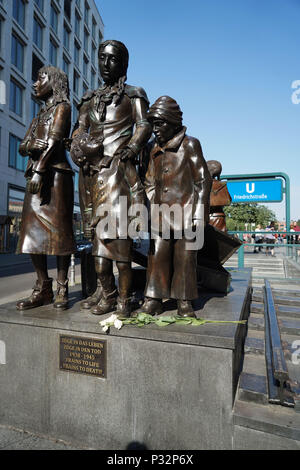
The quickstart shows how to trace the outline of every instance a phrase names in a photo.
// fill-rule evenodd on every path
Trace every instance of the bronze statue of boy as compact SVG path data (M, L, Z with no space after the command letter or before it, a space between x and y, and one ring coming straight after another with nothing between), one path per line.
M148 120L152 123L156 141L150 155L150 159L145 181L146 193L151 206L164 204L171 208L176 203L182 211L181 227L182 231L180 239L175 237L178 228L173 220L169 219L170 237L166 240L161 232L164 215L160 215L156 225L159 229L156 238L151 239L148 258L147 279L145 294L145 300L141 308L134 313L143 312L154 315L162 313L162 299L173 298L177 300L179 316L195 316L191 300L198 298L197 281L197 250L189 249L190 240L187 239L183 230L187 223L194 226L202 222L204 226L208 222L209 214L209 196L211 185L211 178L204 158L199 140L186 134L186 128L182 124L182 113L179 106L174 99L167 96L161 96L150 108L148 114ZM185 216L187 207L191 207L190 219ZM154 223L153 216L151 222L152 228Z

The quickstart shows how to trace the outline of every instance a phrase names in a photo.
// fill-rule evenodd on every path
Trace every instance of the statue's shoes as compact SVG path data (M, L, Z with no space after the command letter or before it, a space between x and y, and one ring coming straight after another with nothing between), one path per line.
M163 312L163 308L161 299L147 298L145 298L144 302L140 308L134 311L131 315L132 317L136 317L140 313L146 313L152 315L158 315L162 313Z
M195 313L193 309L191 301L185 300L177 300L177 314L182 317L196 317Z
M50 304L53 300L53 296L52 283L53 279L49 278L48 280L45 280L40 283L37 281L33 289L33 291L30 297L26 299L18 301L16 305L17 310L21 310L21 311L41 306Z

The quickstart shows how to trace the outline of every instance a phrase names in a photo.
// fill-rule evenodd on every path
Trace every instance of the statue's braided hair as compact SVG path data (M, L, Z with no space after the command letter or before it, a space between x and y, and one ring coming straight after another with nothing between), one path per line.
M68 77L65 72L58 68L50 65L51 66L45 66L40 69L38 73L46 73L48 74L53 91L53 95L55 103L65 102L70 103L69 98L69 84Z

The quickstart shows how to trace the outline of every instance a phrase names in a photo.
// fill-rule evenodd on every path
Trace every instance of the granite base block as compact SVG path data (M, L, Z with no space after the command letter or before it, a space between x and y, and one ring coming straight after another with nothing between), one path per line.
M247 326L239 324L207 324L199 327L171 325L167 327L159 327L152 324L142 328L127 326L118 331L112 327L109 334L103 334L99 321L106 317L97 317L79 309L79 293L73 292L72 308L62 313L56 313L51 305L21 313L16 311L14 303L0 307L0 343L3 347L4 353L0 362L0 424L8 425L97 449L123 450L134 440L153 450L174 449L231 449L233 437L232 406L243 357L242 352ZM247 319L249 313L251 270L243 269L232 273L231 292L225 297L202 293L198 303L197 316L209 319L232 320ZM106 344L106 378L60 369L60 352L61 336L68 336L86 341L100 340Z

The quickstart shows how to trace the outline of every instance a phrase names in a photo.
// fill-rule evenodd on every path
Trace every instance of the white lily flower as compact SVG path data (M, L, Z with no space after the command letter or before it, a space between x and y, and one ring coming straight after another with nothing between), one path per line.
M114 321L114 327L117 329L121 329L122 325L123 327L123 322L121 320L117 319Z
M109 328L109 326L108 325L104 325L102 329L105 333Z
M116 314L112 314L109 318L105 320L107 324L108 323L114 323L118 318Z

